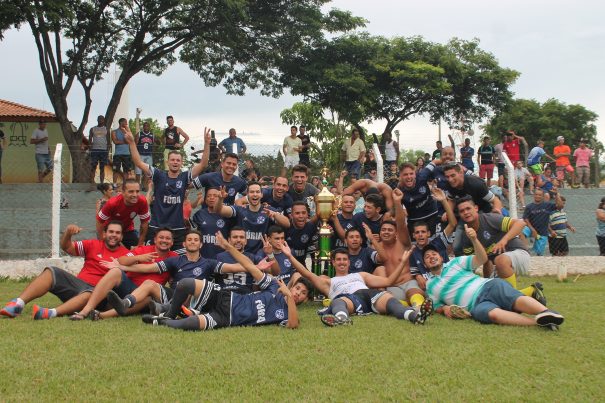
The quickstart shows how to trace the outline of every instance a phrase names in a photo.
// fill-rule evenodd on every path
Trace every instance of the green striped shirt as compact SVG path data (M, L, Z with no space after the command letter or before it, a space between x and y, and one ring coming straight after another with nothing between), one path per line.
M431 277L427 283L427 293L433 302L436 309L444 305L457 305L472 310L477 297L485 284L491 280L480 277L474 274L472 264L473 256L459 256L444 264L440 275Z

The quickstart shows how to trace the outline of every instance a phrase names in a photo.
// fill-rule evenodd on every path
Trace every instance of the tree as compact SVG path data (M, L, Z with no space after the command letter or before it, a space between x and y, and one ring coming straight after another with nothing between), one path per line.
M209 85L214 86L222 83L230 94L243 94L246 88L260 89L264 95L279 95L283 90L281 75L283 61L304 47L314 47L316 42L323 40L324 33L348 30L363 24L363 20L343 11L332 10L324 14L321 9L329 0L273 0L255 1L233 0L139 0L135 1L85 0L34 0L30 1L0 0L0 33L11 27L26 24L31 29L37 48L40 67L51 104L61 125L66 142L71 151L76 181L87 181L86 164L79 147L92 104L91 90L113 63L122 68L105 113L107 124L112 121L124 88L132 77L142 71L158 75L179 58L186 63ZM69 108L67 99L75 83L83 90L84 104L83 113L74 131L68 116Z
M500 110L511 98L510 86L516 79L519 73L499 66L494 56L480 49L478 40L468 41L453 39L445 45L428 42L420 37L403 38L397 37L390 39L366 34L343 35L329 41L323 41L317 49L309 49L293 60L286 70L284 85L290 87L293 95L303 95L308 99L337 114L338 118L355 126L365 121L384 120L386 124L383 132L390 132L400 123L414 115L426 115L434 122L441 118L457 129L469 127L472 123Z

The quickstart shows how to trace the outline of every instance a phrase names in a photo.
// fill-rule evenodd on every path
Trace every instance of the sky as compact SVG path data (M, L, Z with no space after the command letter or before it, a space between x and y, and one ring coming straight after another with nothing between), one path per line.
M569 104L581 104L603 117L596 122L600 140L605 141L605 25L601 22L605 14L605 3L600 1L526 0L489 1L483 0L424 1L420 2L397 0L335 0L327 6L348 10L368 20L365 30L375 35L392 36L421 36L430 41L446 43L452 37L470 40L478 37L481 48L494 54L501 65L518 71L522 74L512 88L515 97L535 99L541 103L553 97ZM174 115L176 124L200 142L204 126L213 127L217 133L225 133L233 126L246 143L280 144L289 133L289 126L281 123L279 113L301 99L287 93L277 99L265 97L251 90L243 97L227 96L223 87L205 87L204 82L183 64L177 62L159 77L141 73L132 79L129 86L128 110L132 118L136 107L143 108L142 117L152 117L164 124L166 115ZM28 29L8 31L0 45L0 98L42 109L52 111L42 80L33 39ZM430 124L427 118L418 117L399 124L401 147L431 151L438 134L437 126ZM93 104L88 126L94 125L96 116L103 113L110 98L112 76L97 84L93 94ZM80 122L83 105L81 94L74 93L69 99L70 117L74 122ZM381 133L384 125L380 121L365 125L372 132ZM449 128L442 127L443 136L449 134ZM475 139L481 133L477 125Z

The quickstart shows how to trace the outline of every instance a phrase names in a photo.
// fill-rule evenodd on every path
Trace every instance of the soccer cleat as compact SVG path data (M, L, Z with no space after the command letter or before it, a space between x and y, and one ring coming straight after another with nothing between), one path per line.
M531 285L534 289L534 290L531 296L533 298L542 304L542 305L547 306L547 301L543 291L543 287L542 283L538 282L536 282L531 284Z
M17 299L13 299L5 305L1 311L0 309L0 316L2 316L10 318L14 318L22 313L23 309L23 307L17 304Z
M317 310L316 313L321 316L325 315L330 309L329 305L328 307L324 307Z
M91 321L98 321L102 319L100 316L101 312L95 309L92 309L87 316Z
M192 308L189 308L184 305L181 306L181 311L184 317L196 316L200 314L200 312Z
M32 316L34 320L37 320L50 319L49 313L49 309L47 308L40 307L39 305L35 304L33 305Z
M110 290L107 295L107 299L110 306L115 309L119 316L125 316L127 312L128 307L126 300L119 297L119 295L112 290Z
M158 303L152 300L148 303L148 308L151 314L157 316L168 311L170 304L164 304Z
M427 297L420 307L419 311L416 316L413 323L416 324L424 324L425 322L431 314L433 310L433 303L431 299Z
M348 317L343 318L335 315L330 314L326 314L321 316L321 320L324 325L331 327L342 325L352 325L352 320Z
M466 319L471 318L471 315L469 311L462 307L457 305L451 305L450 308L450 313L452 318L455 319Z
M164 325L165 325L166 320L170 319L161 315L155 315L145 314L143 315L142 316L142 321L147 324L152 324L153 326Z
M560 326L564 321L564 317L556 311L548 310L548 309L542 312L541 312L535 316L536 322L539 326L545 327L549 327L552 325Z

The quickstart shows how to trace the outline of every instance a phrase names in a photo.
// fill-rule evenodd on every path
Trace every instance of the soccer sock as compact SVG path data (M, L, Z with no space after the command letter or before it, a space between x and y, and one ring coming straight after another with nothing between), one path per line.
M425 299L425 297L421 294L418 293L411 296L410 299L411 306L415 307L419 307L424 303Z
M533 286L529 286L522 289L518 290L520 292L526 296L527 296L531 297L533 294L535 290Z
M170 319L165 322L166 326L173 328L181 329L185 330L196 331L200 330L200 324L198 316L192 316L187 318L178 320L174 319Z
M408 307L404 307L400 302L400 301L395 298L390 298L387 302L386 306L387 314L394 316L398 319L403 319L413 321L417 315L416 311L412 308Z
M48 310L48 319L53 318L57 316L57 312L55 308L51 308L49 309Z
M333 300L331 304L331 310L335 316L341 317L348 318L348 311L346 302L343 299L340 298Z
M134 306L136 303L137 302L136 297L131 294L129 294L125 296L124 301L127 303L125 304L127 308Z
M183 304L189 296L195 294L195 279L191 278L187 278L178 282L172 299L170 304L170 308L165 315L166 317L175 318L179 313Z
M22 308L25 306L25 302L20 298L16 298L16 300L15 301L18 306Z
M408 302L404 300L399 300L399 301L404 307L408 307L410 306Z
M517 284L516 279L516 275L513 273L510 277L504 278L502 279L505 281L506 281L511 284L512 287L516 289Z

